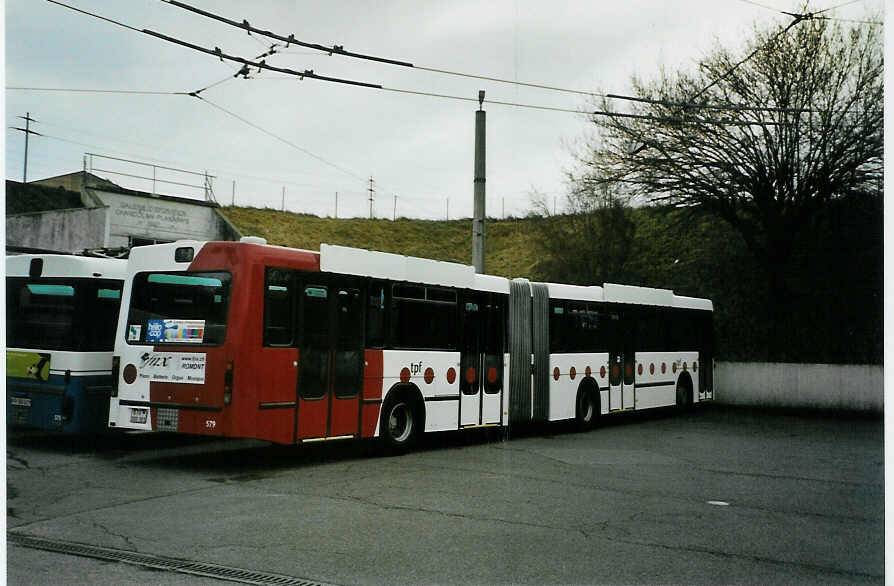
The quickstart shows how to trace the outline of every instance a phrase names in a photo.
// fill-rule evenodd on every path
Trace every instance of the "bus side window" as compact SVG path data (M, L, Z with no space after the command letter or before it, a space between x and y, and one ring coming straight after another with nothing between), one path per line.
M549 307L549 331L550 353L556 353L563 352L567 347L565 321L565 303L562 301L555 301L551 300Z
M374 281L369 284L367 306L366 335L366 347L371 348L381 348L385 346L385 336L386 328L385 321L387 313L386 310L386 294L387 286L382 282L378 281Z
M407 284L395 284L392 289L391 317L390 315L391 342L396 348L413 349L455 350L457 346L458 328L457 303L456 290Z
M264 304L264 328L263 337L265 346L289 346L293 344L294 322L294 292L295 286L292 271L268 267L265 273Z

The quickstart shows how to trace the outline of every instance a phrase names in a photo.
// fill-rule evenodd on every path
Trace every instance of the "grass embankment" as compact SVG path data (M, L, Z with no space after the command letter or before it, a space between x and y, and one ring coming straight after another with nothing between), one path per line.
M271 244L318 251L320 243L355 247L465 264L471 264L471 237L472 223L470 219L443 221L400 218L396 220L347 218L343 219L325 218L270 209L227 207L222 210L227 218L245 235L261 236ZM532 224L537 218L504 219L486 221L487 244L485 267L488 274L510 277L532 277L537 261L537 248Z

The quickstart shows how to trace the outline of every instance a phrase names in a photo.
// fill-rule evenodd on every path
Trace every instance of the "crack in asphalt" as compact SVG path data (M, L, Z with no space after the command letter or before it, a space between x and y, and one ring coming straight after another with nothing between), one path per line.
M89 520L94 528L99 529L111 536L122 540L126 544L130 551L138 551L136 546L129 537L123 534L117 533L111 530L103 524L94 519L89 519Z
M7 464L11 461L19 463L23 467L17 469L31 469L29 463L25 458L18 456L11 450L7 450ZM14 471L17 468L13 467Z
M580 528L553 525L503 519L495 517L476 516L455 512L404 505L384 504L365 498L352 496L322 495L316 497L340 501L352 502L387 510L392 510L410 512L429 513L449 517L480 522L495 522L513 526L519 526L554 530L562 532L567 534L570 530L579 534L584 537L588 537Z
M16 530L20 530L25 529L37 524L52 521L62 520L84 514L94 513L119 507L160 499L209 490L215 488L220 485L213 485L209 486L204 486L134 499L117 502L104 506L96 507L84 510L73 511L62 515L55 516L41 517L23 524L16 527Z
M713 550L705 548L692 546L678 546L646 541L641 541L625 539L612 538L608 540L630 545L652 547L674 551L698 553L714 556L726 559L737 559L783 566L790 566L813 570L824 573L831 573L851 577L856 576L868 578L883 578L885 574L877 574L841 569L823 565L796 561L775 559L770 557Z

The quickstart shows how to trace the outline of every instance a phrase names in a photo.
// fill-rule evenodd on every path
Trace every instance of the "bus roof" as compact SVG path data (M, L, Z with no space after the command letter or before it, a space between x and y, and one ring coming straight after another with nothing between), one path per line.
M43 260L40 272L40 277L55 278L83 278L87 277L123 280L126 275L127 261L122 259L111 259L59 254L26 254L24 255L10 255L6 257L5 271L7 277L28 277L31 273L32 260L39 259Z
M259 251L266 250L277 256L299 253L319 258L319 270L329 272L386 279L502 293L509 293L509 279L494 275L476 274L473 266L462 264L336 245L321 243L319 252L287 248L269 245L261 239L246 239L242 242L213 243L229 246L250 246ZM710 300L675 295L671 290L607 283L601 286L595 285L585 286L554 283L543 283L548 287L550 297L559 299L660 306L712 311L714 306ZM156 247L140 247L145 249L146 259L139 247L131 253L131 264L135 266L149 261L149 251ZM209 243L194 241L179 241L162 245L172 250L178 246L194 246L197 252Z
M710 300L675 295L673 291L665 289L659 289L644 287L607 283L603 286L605 302L610 302L645 305L656 305L670 307L713 311L713 305Z
M425 283L469 289L475 288L476 275L472 266L448 262L354 248L320 243L320 270L330 272L384 278L399 281Z

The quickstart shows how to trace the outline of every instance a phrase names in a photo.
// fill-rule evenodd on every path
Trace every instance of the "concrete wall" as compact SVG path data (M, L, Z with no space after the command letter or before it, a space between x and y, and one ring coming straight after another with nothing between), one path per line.
M723 404L774 407L839 409L879 414L883 414L884 398L883 366L877 365L848 365L716 362L715 375L715 401Z
M6 244L10 245L46 249L64 252L78 252L86 248L93 248L106 246L108 230L108 208L102 208L59 210L12 215L6 217Z
M110 231L109 246L129 246L129 237L134 236L150 239L174 241L180 239L213 240L225 240L230 235L226 223L222 222L216 208L187 201L174 201L169 198L154 198L97 190L92 191L109 207L110 219Z

